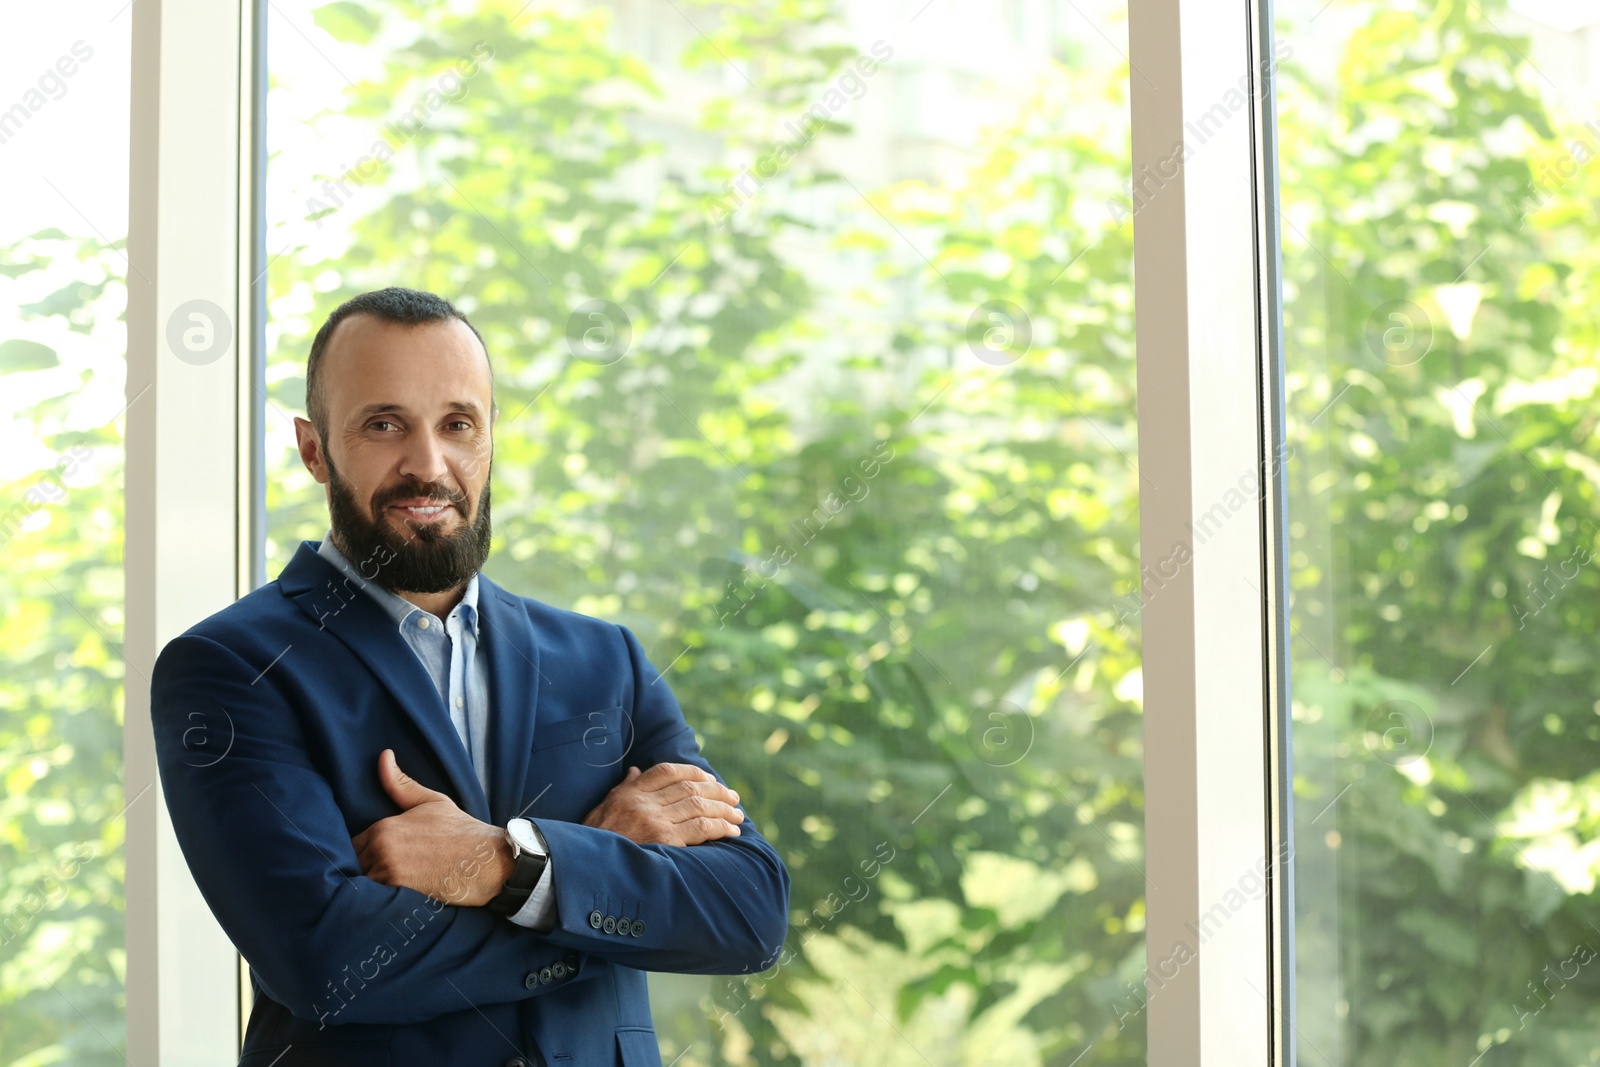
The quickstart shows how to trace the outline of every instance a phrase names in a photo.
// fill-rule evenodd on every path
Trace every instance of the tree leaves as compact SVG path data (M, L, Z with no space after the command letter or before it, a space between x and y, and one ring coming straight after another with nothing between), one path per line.
M379 18L369 6L347 0L337 0L312 9L311 13L315 24L336 39L348 44L366 45L371 43L380 26Z
M60 363L54 349L40 343L24 339L10 339L0 343L0 375L52 368Z

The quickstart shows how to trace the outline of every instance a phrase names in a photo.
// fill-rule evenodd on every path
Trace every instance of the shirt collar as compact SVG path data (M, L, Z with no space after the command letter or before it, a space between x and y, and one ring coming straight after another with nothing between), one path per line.
M365 577L333 542L330 529L318 547L318 554L334 566L359 588L363 589L395 620L397 627L403 631L406 623L414 614L421 613L436 619L437 617ZM469 581L463 596L456 609L461 612L465 624L470 626L474 635L478 634L478 576L476 572Z

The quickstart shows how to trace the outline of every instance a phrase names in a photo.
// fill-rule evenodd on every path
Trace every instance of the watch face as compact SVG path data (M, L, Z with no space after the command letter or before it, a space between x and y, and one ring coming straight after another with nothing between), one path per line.
M508 833L519 852L528 852L538 855L546 855L546 850L542 845L532 823L526 819L512 819L507 828Z

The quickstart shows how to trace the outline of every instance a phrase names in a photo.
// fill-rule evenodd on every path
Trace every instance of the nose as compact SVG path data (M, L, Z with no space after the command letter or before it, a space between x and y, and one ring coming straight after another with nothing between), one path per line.
M441 482L447 481L448 471L443 444L434 432L420 432L409 435L398 473L424 483Z

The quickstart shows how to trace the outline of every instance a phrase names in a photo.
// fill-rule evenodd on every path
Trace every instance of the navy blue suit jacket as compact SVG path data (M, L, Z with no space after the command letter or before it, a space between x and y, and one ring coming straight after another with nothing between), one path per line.
M738 838L688 847L639 844L580 822L633 764L706 763L674 697L626 628L515 596L480 576L480 647L488 658L490 795L486 797L433 682L388 615L304 542L281 576L168 643L157 660L152 680L152 714L161 782L186 863L217 919L248 962L255 996L240 1067L501 1065L518 1061L561 1067L660 1064L643 972L741 973L770 967L782 947L787 921L788 875L748 817ZM385 886L362 875L350 838L398 810L376 777L378 755L392 747L402 770L479 819L500 826L519 815L533 819L549 845L558 918L554 930L539 934L481 908L442 904L410 889Z

